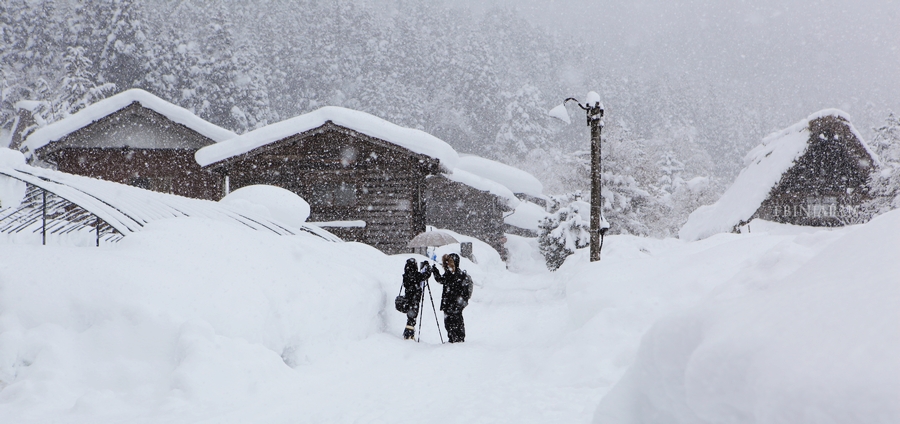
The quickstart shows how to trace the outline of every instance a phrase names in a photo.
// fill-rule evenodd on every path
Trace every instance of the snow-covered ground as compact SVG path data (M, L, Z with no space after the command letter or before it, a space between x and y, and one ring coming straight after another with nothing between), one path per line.
M406 255L387 256L361 243L329 243L313 236L276 236L194 217L157 221L115 245L97 248L0 244L0 423L214 422L218 423L425 422L486 422L551 423L622 422L900 422L900 261L900 210L865 225L834 230L798 231L771 226L747 235L722 234L697 242L618 236L606 237L602 262L588 263L587 252L577 252L554 274L543 269L533 241L510 235L510 269L482 244L475 243L476 263L462 261L477 283L471 303L465 312L467 342L459 345L441 344L430 305L426 304L420 343L401 340L405 317L392 309ZM442 288L432 281L435 306Z

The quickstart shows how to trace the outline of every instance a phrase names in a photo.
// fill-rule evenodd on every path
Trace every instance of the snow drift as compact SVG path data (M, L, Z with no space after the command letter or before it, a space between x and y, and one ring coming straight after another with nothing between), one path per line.
M775 280L741 277L716 289L713 295L698 306L658 321L644 337L634 365L597 409L593 422L666 423L747 423L768 422L813 423L892 423L900 421L900 360L900 326L896 320L900 304L900 244L900 211L893 211L845 235L786 278Z

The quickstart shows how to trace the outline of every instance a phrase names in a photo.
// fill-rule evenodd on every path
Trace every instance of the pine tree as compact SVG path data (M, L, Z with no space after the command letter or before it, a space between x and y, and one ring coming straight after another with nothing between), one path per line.
M57 117L62 118L78 111L99 99L103 98L115 89L115 84L111 83L96 84L93 80L93 76L91 72L92 61L87 57L85 48L80 46L70 46L63 60L63 64L66 74L62 81L62 91L54 102Z
M590 240L589 232L590 226L589 220L583 217L589 212L590 205L582 201L580 191L564 196L552 197L552 207L557 208L555 212L542 219L539 225L540 232L538 239L540 251L545 258L548 269L555 271L564 263L566 258L574 253L576 249L580 249L589 246Z
M871 200L864 206L865 210L872 214L881 214L894 209L900 209L900 118L890 112L885 124L875 129L876 134L872 141L871 146L880 159L882 164L881 169L877 170L870 178L869 183Z

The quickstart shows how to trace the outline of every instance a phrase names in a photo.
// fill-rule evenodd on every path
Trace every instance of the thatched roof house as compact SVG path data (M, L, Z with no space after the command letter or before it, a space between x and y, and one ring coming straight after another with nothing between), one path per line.
M187 110L167 102L143 90L131 89L97 102L66 118L41 128L30 134L22 144L22 148L30 152L37 163L46 162L64 172L117 182L157 191L204 199L218 199L221 195L220 179L200 168L194 160L194 153L200 148L237 136L232 132L218 127L196 116Z
M693 212L679 234L682 239L697 240L722 232L733 231L756 218L782 223L809 226L840 226L855 220L860 206L868 198L866 184L869 175L877 163L877 158L869 149L851 123L847 114L834 108L816 113L790 127L766 137L761 144L752 150L745 159L746 166L732 185L715 204L699 208Z

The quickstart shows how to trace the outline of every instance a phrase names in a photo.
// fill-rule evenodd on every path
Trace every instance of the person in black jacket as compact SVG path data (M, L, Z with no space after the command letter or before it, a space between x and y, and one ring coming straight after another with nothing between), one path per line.
M467 299L465 281L465 273L459 269L459 256L454 253L442 256L442 266L445 271L442 276L435 265L431 269L436 281L443 285L442 297L440 308L445 314L445 325L450 343L465 342L465 327L462 312L467 304Z
M406 294L405 295L409 308L407 312L407 324L403 334L404 339L413 339L415 334L415 327L423 293L423 289L425 282L431 275L431 269L427 262L423 261L421 269L417 267L415 258L409 258L406 263L403 276L403 286Z

